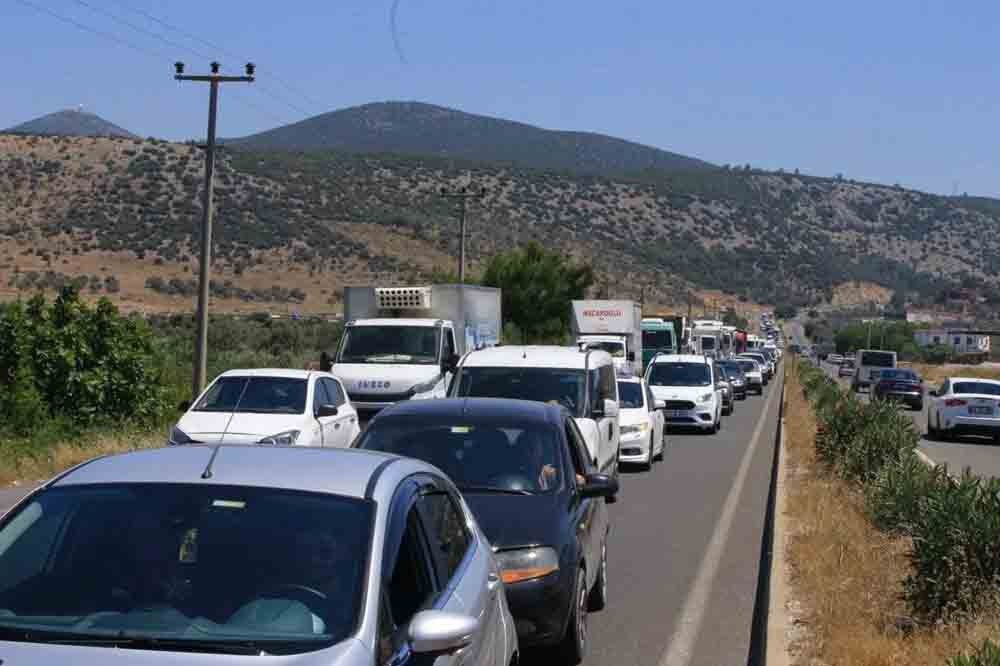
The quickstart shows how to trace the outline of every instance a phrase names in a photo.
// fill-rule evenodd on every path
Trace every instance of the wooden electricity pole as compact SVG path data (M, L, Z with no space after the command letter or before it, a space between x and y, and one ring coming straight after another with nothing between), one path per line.
M460 200L460 229L459 268L458 272L459 282L465 284L466 255L466 226L467 200L474 198L481 198L485 196L486 192L485 187L481 187L478 191L472 192L468 191L467 187L463 186L456 192L448 192L442 187L439 194L444 198Z
M226 82L254 82L255 65L251 62L245 65L246 76L225 76L219 74L220 65L217 61L210 64L211 74L205 75L184 75L184 62L175 62L175 79L179 81L189 81L206 82L210 83L210 91L202 215L198 305L197 306L197 329L195 341L195 357L192 388L192 401L200 394L206 383L207 365L208 309L210 278L212 222L213 220L213 192L217 105L219 84Z

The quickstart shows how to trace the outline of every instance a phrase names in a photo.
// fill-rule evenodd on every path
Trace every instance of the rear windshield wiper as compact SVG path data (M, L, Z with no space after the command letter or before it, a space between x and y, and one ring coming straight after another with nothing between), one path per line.
M500 494L523 495L533 495L534 493L530 491L522 489L513 489L490 486L460 486L459 489L462 492L469 492L492 493Z

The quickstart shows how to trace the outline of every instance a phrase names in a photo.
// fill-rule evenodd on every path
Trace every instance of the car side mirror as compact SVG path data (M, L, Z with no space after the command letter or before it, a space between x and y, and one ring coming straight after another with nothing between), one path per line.
M635 352L630 350L627 354L627 359L630 363L635 361Z
M177 409L181 412L185 412L189 410L191 406L191 401L187 400L183 400L178 404Z
M442 372L445 373L454 372L457 367L459 360L459 356L456 354L452 354L451 356L446 358L442 360Z
M617 401L606 399L603 402L603 417L610 418L618 417L619 412L619 406Z
M619 490L619 482L611 476L603 474L590 474L585 477L585 483L580 489L580 495L585 498L596 497L609 497L615 495Z
M665 410L666 408L666 402L663 400L658 399L654 401L654 409L657 410Z
M315 414L316 418L320 418L336 416L339 412L338 406L331 404L322 404L317 407Z
M435 610L425 610L416 614L411 620L407 630L410 646L413 653L422 654L443 655L453 653L471 644L480 626L479 620L468 615Z

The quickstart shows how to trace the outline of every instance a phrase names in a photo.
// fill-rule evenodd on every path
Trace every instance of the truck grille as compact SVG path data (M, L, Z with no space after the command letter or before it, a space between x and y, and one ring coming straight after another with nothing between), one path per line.
M695 404L690 401L668 400L664 402L667 410L691 410L695 409Z
M364 393L357 392L349 394L351 402L368 403L398 402L409 399L409 395L405 393Z

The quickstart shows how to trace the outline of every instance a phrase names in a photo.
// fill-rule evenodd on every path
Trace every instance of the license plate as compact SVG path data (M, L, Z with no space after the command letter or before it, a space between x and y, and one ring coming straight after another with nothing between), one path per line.
M681 417L686 416L687 412L683 410L667 410L667 417Z
M993 415L993 408L988 406L970 406L968 409L969 413L975 415Z

